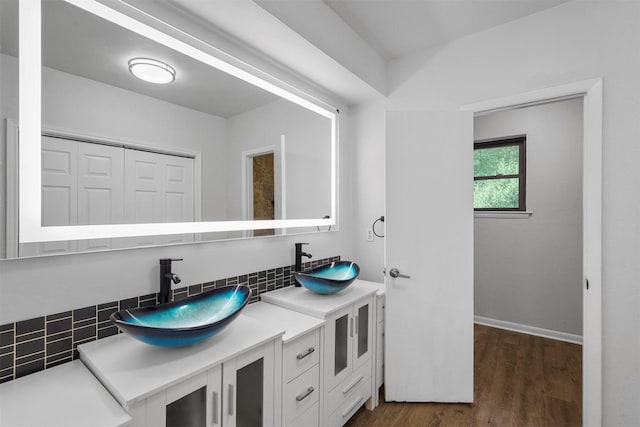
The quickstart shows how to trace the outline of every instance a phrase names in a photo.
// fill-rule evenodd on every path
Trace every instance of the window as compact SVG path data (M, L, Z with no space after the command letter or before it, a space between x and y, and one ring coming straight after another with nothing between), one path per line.
M474 143L474 210L479 211L525 211L525 189L526 153L525 148L526 136L519 136L487 141L479 141Z

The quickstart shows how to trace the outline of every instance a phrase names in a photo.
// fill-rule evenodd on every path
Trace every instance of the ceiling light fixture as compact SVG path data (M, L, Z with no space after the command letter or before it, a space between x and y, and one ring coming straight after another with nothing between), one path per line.
M176 70L164 62L148 58L133 58L128 61L128 67L131 74L138 78L147 82L158 84L167 84L172 82L175 80Z

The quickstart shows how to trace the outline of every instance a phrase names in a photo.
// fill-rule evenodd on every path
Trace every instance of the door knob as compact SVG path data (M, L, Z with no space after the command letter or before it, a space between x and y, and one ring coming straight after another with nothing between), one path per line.
M399 270L397 268L393 268L391 269L390 269L389 273L392 278L403 278L410 279L410 277L409 275L401 274Z

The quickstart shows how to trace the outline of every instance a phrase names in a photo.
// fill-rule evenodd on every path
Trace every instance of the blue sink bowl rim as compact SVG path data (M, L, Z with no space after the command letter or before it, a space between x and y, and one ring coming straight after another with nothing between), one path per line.
M320 294L333 294L342 291L352 283L358 277L360 270L359 266L355 262L347 261L338 261L318 267L314 269L304 272L296 272L294 275L296 282L313 292Z
M181 300L153 306L122 310L110 315L110 319L120 330L145 343L158 346L169 347L179 347L194 344L211 337L220 332L234 319L247 304L252 293L248 286L240 285L235 285L215 289Z

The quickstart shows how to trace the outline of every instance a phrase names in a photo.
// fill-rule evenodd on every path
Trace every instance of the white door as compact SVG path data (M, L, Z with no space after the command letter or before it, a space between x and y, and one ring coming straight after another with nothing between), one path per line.
M42 226L77 225L77 163L78 143L74 141L42 136L42 143ZM77 252L77 241L56 241L54 242L20 244L19 253L20 257Z
M164 171L163 176L164 180L163 193L163 209L164 215L163 222L194 222L194 159L177 156L160 155L164 160ZM162 244L191 242L194 241L194 234L181 234L179 235L170 235L162 236Z
M190 222L194 220L194 159L131 149L125 149L125 223ZM126 239L129 246L144 246L193 241L193 235L144 236Z
M120 147L89 143L78 143L78 196L78 219L77 224L85 225L102 224L120 224L124 222L124 206L123 202L124 184L124 150ZM79 251L113 249L117 247L117 239L90 239L77 241Z
M473 136L472 112L405 112L393 111L386 114L386 173L385 260L387 275L386 282L385 389L387 401L438 402L471 402L473 398Z

